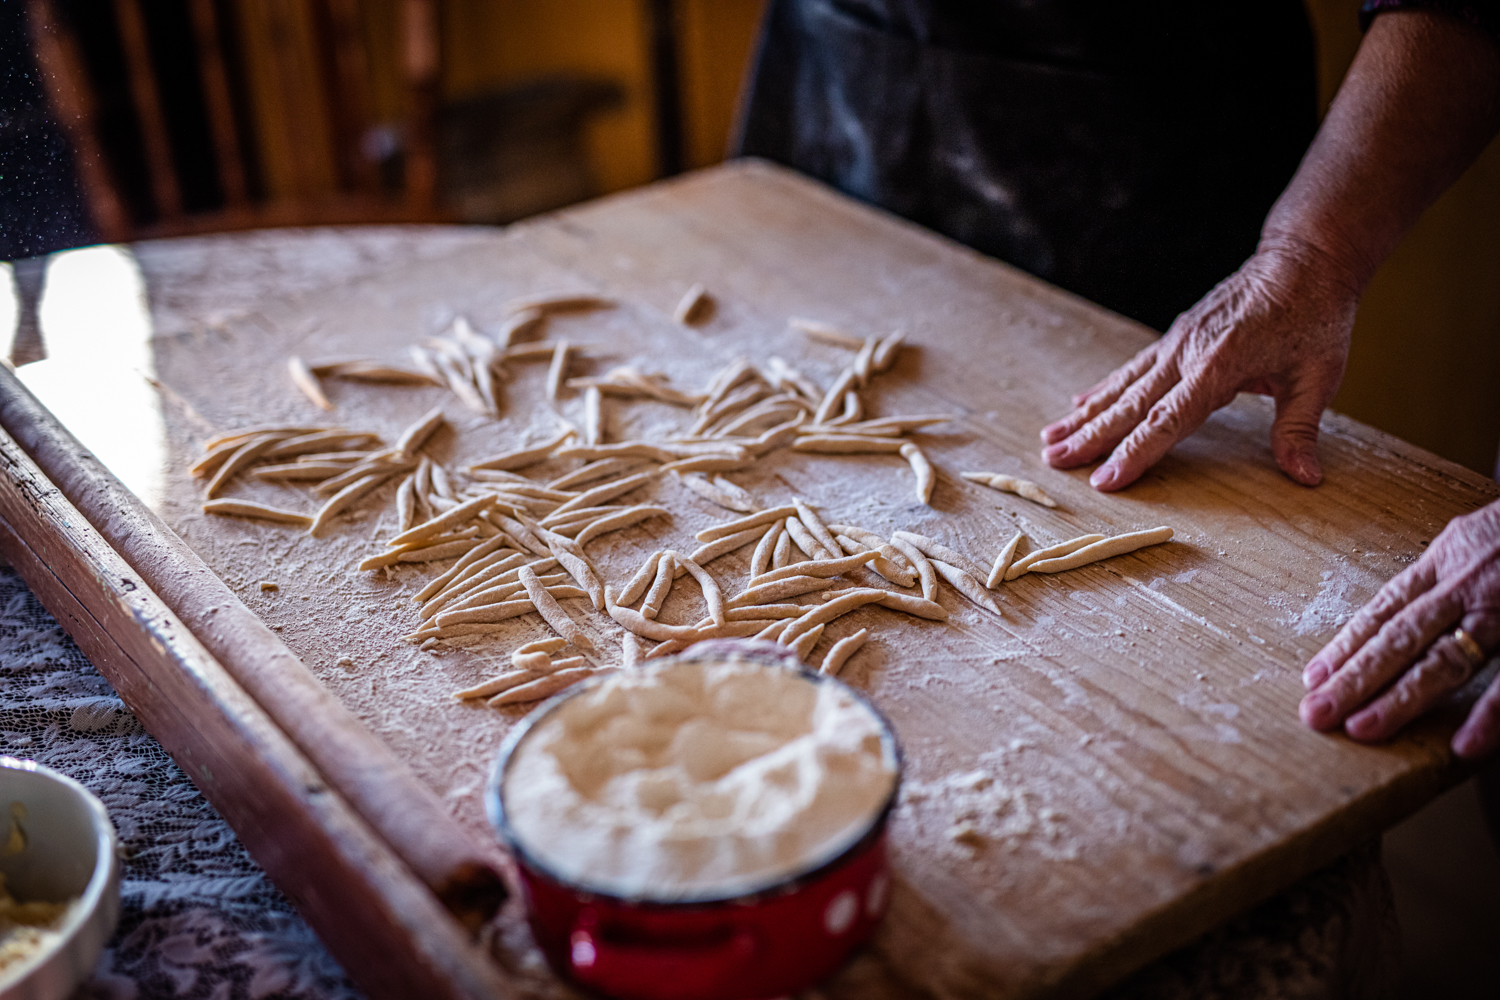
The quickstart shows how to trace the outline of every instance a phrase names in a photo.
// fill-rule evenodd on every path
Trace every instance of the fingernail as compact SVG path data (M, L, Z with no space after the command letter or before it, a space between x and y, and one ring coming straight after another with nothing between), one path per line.
M1049 464L1054 464L1068 454L1070 450L1066 444L1053 444L1043 449L1042 454L1043 459Z
M1299 707L1299 713L1305 724L1311 727L1321 729L1327 725L1333 712L1333 705L1330 699L1323 695L1314 694L1304 698Z
M1113 487L1119 477L1116 467L1111 464L1107 463L1094 471L1090 478L1090 484L1097 490L1107 490Z
M1345 732L1351 737L1358 740L1366 740L1375 738L1379 733L1382 721L1380 713L1375 710L1368 710L1349 717L1344 724Z
M1061 423L1045 426L1040 433L1040 437L1044 443L1052 444L1062 437L1062 427Z

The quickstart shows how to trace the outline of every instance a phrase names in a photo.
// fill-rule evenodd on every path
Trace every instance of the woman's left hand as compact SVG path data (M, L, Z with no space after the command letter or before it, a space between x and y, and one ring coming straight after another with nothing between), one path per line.
M1304 682L1309 691L1299 707L1304 723L1325 731L1341 724L1350 737L1364 742L1387 739L1466 682L1500 646L1500 500L1476 512L1453 519L1417 562L1387 583L1305 667ZM1500 681L1498 677L1479 698L1452 742L1454 752L1465 759L1481 757L1500 747Z

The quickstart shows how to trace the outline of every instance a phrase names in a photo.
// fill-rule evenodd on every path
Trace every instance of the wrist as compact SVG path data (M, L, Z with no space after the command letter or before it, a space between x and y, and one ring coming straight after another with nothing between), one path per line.
M1336 249L1338 241L1310 239L1303 234L1281 231L1269 225L1263 231L1253 259L1259 269L1276 284L1286 289L1302 289L1345 300L1351 304L1357 303L1374 272L1354 253Z

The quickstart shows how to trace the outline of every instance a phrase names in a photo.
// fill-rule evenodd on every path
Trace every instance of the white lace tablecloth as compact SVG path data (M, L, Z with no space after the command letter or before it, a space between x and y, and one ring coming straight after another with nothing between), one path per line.
M119 832L125 854L121 924L81 996L119 998L357 998L358 991L214 810L10 569L0 569L0 752L34 759L79 779L104 801ZM1399 949L1389 886L1380 864L1378 843L1374 842L1148 968L1107 994L1113 1000L1284 1000L1390 996ZM286 230L153 242L135 247L158 335L200 328L255 311L262 300L287 298L376 272L406 259L436 256L494 236L496 231L455 227L387 227L362 229Z

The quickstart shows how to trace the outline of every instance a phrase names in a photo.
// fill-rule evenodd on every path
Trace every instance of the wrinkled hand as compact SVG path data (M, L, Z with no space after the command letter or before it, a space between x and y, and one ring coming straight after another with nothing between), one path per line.
M1075 411L1042 431L1044 460L1056 468L1078 467L1109 453L1109 459L1091 474L1091 485L1104 492L1128 486L1240 391L1273 396L1277 410L1271 430L1272 451L1279 466L1297 482L1313 487L1322 480L1316 449L1320 417L1342 380L1358 294L1356 285L1321 252L1284 243L1265 243L1248 262L1174 322L1166 335L1095 386L1074 398Z
M1304 671L1304 683L1311 692L1300 703L1301 718L1311 727L1327 730L1341 724L1354 740L1378 741L1389 737L1469 680L1478 667L1451 634L1455 626L1466 630L1488 657L1500 646L1500 504L1500 500L1474 513L1453 519L1417 562L1391 580L1345 626L1339 634L1310 661ZM1477 701L1451 743L1456 754L1469 758L1480 757L1500 747L1500 681L1498 677Z

